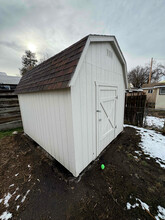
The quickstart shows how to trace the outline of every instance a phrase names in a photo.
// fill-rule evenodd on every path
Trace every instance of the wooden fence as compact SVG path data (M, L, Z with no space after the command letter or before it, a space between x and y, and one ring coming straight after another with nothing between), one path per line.
M130 96L130 93L126 93L125 100L125 119L124 117L125 123L130 124L137 126L143 126L144 110L145 110L146 100L146 95L145 95L142 93L132 93Z
M0 130L4 130L11 129L19 127L22 127L22 123L21 118L19 104L17 95L15 95L13 90L0 90Z

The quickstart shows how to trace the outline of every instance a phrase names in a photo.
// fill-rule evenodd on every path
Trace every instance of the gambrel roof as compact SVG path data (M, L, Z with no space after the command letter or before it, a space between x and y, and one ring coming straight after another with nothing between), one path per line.
M116 53L122 64L125 75L124 80L125 78L125 84L127 88L127 76L126 63L122 53L119 47L116 39L114 36L104 35L88 35L82 39L61 52L52 57L35 67L31 70L26 73L22 78L16 89L15 93L17 94L24 93L44 91L59 89L70 87L73 83L75 76L77 71L77 74L80 67L90 42L97 42L108 41L112 42L112 46L113 46Z

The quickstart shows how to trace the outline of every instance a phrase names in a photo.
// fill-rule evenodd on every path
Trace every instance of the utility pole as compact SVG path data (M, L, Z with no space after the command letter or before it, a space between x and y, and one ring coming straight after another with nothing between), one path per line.
M150 84L151 82L152 71L153 59L152 57L151 59L151 64L150 68L149 79L148 83Z

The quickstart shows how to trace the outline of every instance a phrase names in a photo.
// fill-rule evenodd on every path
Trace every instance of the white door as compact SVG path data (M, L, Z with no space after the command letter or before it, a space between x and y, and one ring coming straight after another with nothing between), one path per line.
M96 88L96 97L97 101L96 108L96 112L97 136L97 157L103 149L115 138L115 130L116 126L115 121L116 115L116 108L117 92L117 88L116 86L102 85L97 85Z

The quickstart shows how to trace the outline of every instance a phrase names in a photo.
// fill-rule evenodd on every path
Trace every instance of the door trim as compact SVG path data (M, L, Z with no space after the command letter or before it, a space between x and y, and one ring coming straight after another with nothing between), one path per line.
M114 89L116 93L115 104L115 110L117 106L116 103L118 95L118 89L117 85L111 84L112 85L100 82L96 81L98 82L95 81L95 116L96 114L95 119L95 121L96 125L95 123L96 137L96 155L98 156L100 152L99 151L99 130L98 125L99 127L98 119L99 121L99 115L100 111L98 107L99 107L99 87L110 87L109 91L114 91ZM114 123L114 139L116 135L116 116L115 114Z

